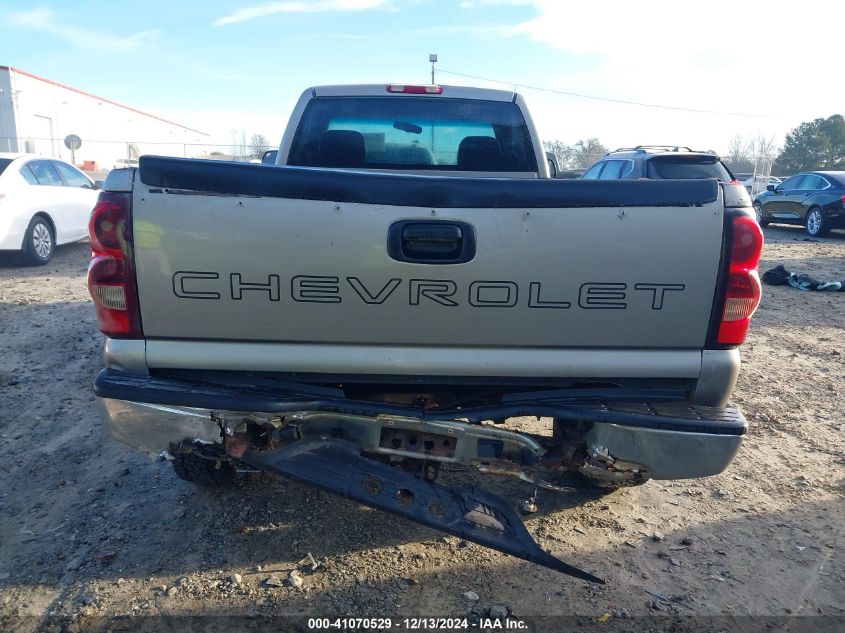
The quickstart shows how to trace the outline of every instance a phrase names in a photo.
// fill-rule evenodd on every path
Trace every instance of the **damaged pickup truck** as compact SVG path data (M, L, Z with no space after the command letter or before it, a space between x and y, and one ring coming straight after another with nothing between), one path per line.
M739 371L739 350L761 296L757 270L763 239L743 186L714 180L602 181L549 179L543 149L521 97L510 92L435 86L354 86L310 89L299 100L274 166L143 156L138 168L112 171L90 219L92 258L87 279L105 342L104 364L94 383L105 424L116 439L153 454L166 453L179 477L199 483L221 483L256 468L306 482L356 501L586 580L601 580L552 556L534 542L509 502L475 487L449 488L435 481L443 464L524 480L528 498L538 488L560 489L562 479L580 477L610 487L718 474L730 464L747 429L742 413L726 405ZM545 433L518 433L507 421L519 415L553 419Z

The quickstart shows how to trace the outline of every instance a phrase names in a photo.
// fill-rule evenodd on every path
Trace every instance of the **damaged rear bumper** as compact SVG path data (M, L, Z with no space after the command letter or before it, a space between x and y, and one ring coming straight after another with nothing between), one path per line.
M560 560L543 550L533 539L508 501L471 486L453 490L433 482L441 463L470 465L485 473L517 477L537 487L559 488L523 471L539 462L562 460L567 433L576 430L587 450L580 471L613 482L634 482L650 478L700 477L720 472L732 461L747 426L743 416L734 409L697 407L682 402L617 402L611 393L600 403L597 392L541 392L507 395L500 404L479 409L423 410L404 405L348 400L341 391L290 383L284 388L275 383L271 392L254 384L234 387L102 370L94 384L105 425L114 438L149 453L171 453L203 443L223 443L228 457L256 468L309 483L354 500L587 581L604 582L599 578ZM498 419L520 415L555 416L554 436L532 436L493 426L467 423L467 419Z
M371 452L378 452L378 441L383 429L404 419L406 427L418 421L430 431L431 425L449 425L464 443L454 446L452 451L478 457L500 457L506 451L513 461L528 464L542 456L543 450L528 438L512 432L448 421L458 419L496 419L519 416L544 416L586 424L586 441L593 467L618 472L621 480L632 469L646 478L661 479L699 478L720 473L732 462L748 426L740 411L731 408L693 406L685 402L597 402L594 398L584 401L583 396L564 398L557 394L540 394L521 400L516 395L499 405L476 409L448 410L422 410L403 405L347 400L340 391L304 385L291 385L286 389L267 390L224 386L103 370L94 381L104 423L115 439L152 454L175 451L182 444L222 442L224 422L258 414L286 414L306 412L319 420L323 432L333 417L346 425L338 435L351 439ZM437 455L409 453L405 456L437 460ZM370 422L376 429L365 431ZM438 461L461 461L443 458Z

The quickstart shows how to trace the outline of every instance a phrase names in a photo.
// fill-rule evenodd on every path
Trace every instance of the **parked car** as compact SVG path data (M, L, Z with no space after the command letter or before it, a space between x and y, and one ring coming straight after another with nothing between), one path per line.
M64 161L35 155L0 153L0 250L19 251L25 263L32 265L44 265L53 256L56 245L77 241L87 236L88 220L97 199L97 185L87 175Z
M688 147L674 146L640 145L632 148L621 148L608 153L590 167L580 178L587 179L609 180L616 179L691 179L714 178L722 182L730 182L734 180L734 176L717 155L707 152L692 150Z
M742 181L743 186L745 187L749 194L752 194L752 191L754 183L754 175L743 180ZM774 176L769 176L767 186L772 185L776 186L782 182L782 179Z
M113 169L126 168L138 167L138 160L129 158L120 158L115 161Z
M803 225L810 236L816 237L825 235L833 228L845 228L845 171L816 171L799 173L776 185L769 185L766 191L762 192L754 198L753 205L759 224L764 227L770 223L779 223Z

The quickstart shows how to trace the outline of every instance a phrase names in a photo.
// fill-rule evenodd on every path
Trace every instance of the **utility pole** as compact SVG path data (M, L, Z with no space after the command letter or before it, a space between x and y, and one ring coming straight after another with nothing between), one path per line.
M431 84L434 85L435 83L435 64L438 60L437 54L429 54L429 61L431 64Z

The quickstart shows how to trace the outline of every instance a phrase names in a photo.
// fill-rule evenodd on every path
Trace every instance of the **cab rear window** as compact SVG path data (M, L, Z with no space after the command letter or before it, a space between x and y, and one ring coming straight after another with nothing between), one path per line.
M505 172L538 172L537 164L527 125L517 105L511 102L504 102L403 96L399 97L321 97L311 100L304 113L291 147L288 164L300 166L342 167L381 169L482 171Z
M700 157L677 156L653 158L648 162L648 177L655 179L699 179L714 178L723 182L729 182L733 179L726 167L715 157L704 156Z
M12 161L13 160L9 159L0 158L0 174L2 174L8 165L10 165Z

